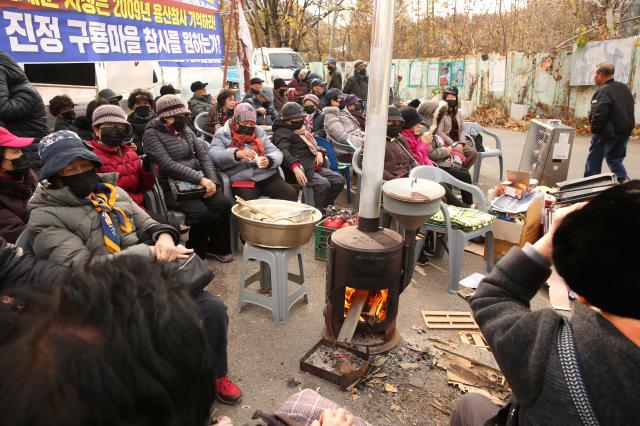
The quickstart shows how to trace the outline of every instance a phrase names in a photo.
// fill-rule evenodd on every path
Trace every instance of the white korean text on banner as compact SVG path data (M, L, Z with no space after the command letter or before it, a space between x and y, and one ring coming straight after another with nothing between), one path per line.
M0 0L0 49L11 54L16 61L26 63L57 62L140 61L145 60L196 60L221 61L224 55L222 32L217 0Z

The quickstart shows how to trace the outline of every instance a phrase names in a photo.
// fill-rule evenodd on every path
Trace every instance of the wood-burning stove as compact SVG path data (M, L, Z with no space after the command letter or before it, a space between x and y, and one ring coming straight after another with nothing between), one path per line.
M382 229L375 232L363 232L354 226L343 230L339 233L334 233L329 244L327 266L325 321L324 338L332 342L337 339L351 308L358 303L357 297L365 298L361 311L354 320L356 336L369 336L368 341L363 342L363 346L368 346L371 353L383 352L393 347L398 343L400 336L396 329L396 318L398 310L399 296L403 289L402 278L404 243L400 235L388 229Z
M385 209L405 228L404 237L391 230L378 228L377 221L360 219L358 227L343 228L332 234L328 247L326 287L325 325L324 338L330 341L346 342L368 347L370 353L386 352L399 342L400 336L396 328L396 319L398 311L399 297L411 280L414 266L416 229L429 217L438 211L444 190L439 184L418 179L399 179L385 183L383 190ZM354 337L372 336L368 339L351 339Z

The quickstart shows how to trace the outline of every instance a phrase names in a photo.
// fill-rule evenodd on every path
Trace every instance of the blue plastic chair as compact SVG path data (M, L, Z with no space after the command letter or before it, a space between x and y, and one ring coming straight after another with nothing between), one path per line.
M350 178L351 174L351 163L338 162L333 146L330 142L325 139L318 136L314 136L319 147L323 148L327 153L327 157L329 161L331 170L339 173L345 178L347 189L347 200L350 204L352 200L351 187L351 182Z

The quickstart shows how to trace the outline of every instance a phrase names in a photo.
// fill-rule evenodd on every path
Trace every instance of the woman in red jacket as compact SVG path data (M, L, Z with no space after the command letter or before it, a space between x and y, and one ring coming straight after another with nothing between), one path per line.
M92 118L94 132L97 140L90 140L89 144L93 147L94 152L100 159L103 165L96 172L101 173L109 173L114 172L118 173L117 185L126 191L139 206L143 208L144 192L152 187L155 181L151 173L143 170L141 159L128 145L132 135L132 128L123 110L115 105L104 105L97 108L94 112Z

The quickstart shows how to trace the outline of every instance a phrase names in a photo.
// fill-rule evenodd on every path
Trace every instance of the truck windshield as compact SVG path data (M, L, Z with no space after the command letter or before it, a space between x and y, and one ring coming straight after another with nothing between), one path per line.
M301 57L296 53L292 52L281 52L279 53L269 53L269 57L271 68L278 69L296 69L305 67L305 64Z

